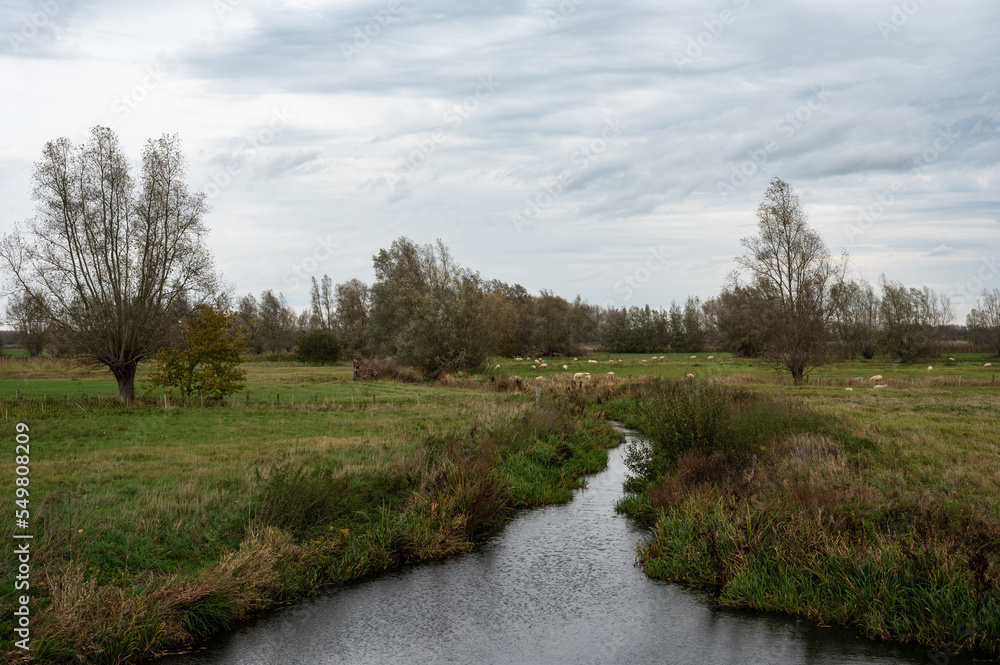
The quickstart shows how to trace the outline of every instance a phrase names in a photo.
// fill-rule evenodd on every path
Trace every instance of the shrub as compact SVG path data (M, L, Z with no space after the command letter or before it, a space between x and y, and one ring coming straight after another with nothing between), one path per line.
M645 433L649 438L630 444L624 459L632 475L627 485L628 490L639 490L675 470L679 459L688 452L707 458L718 454L717 460L725 460L727 467L739 468L749 462L753 453L762 446L797 432L831 433L842 436L837 424L790 401L756 393L744 388L686 380L653 380L635 389L632 396L617 400L611 405L614 414Z
M296 342L296 358L303 363L314 363L323 365L337 362L340 358L342 345L340 340L333 332L317 329L309 332L299 337Z

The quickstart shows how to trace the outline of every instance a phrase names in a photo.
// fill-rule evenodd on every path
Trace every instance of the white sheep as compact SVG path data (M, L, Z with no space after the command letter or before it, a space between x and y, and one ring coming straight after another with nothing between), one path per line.
M589 359L588 362L588 364L598 364L598 361L593 359Z
M660 356L661 357L657 358L661 360L665 358L664 356Z
M500 364L496 364L495 367L495 369L500 369Z
M872 388L875 389L885 389L889 387L890 386L883 384L879 384L881 385L876 385Z
M707 360L713 360L714 358L714 356L708 356Z
M870 377L869 381L878 381L883 380L883 376L881 375L875 375L871 377Z
M515 360L517 361L521 361L524 360L520 357L516 357Z
M992 367L992 363L986 363L982 366L985 368L990 368Z
M538 367L543 368L547 368L547 363L543 363Z
M545 381L545 377L543 376L539 376L534 379L536 381Z
M640 361L644 363L647 362L649 362L645 359L643 359Z
M534 370L535 368L536 370L536 365L533 364L529 367Z
M576 361L579 359L575 357L573 360Z
M565 364L562 366L563 370L568 370L568 365Z
M927 369L929 371L933 370L934 369L933 366L928 366Z
M686 378L694 378L694 375L690 373L689 372L686 376Z
M585 374L582 372L578 372L573 375L573 379L575 380L579 380L583 378Z
M853 391L853 388L852 387L848 387L844 390L849 391Z
M609 375L613 376L616 374L612 371L608 372L607 371L607 375Z
M693 355L688 359L696 359L696 357L697 356Z
M952 357L949 357L948 360L952 362L955 362L956 359Z

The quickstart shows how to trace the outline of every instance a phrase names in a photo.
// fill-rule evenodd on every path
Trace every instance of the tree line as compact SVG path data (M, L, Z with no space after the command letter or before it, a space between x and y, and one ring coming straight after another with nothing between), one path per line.
M228 386L216 373L234 366L234 353L288 355L309 362L331 362L343 357L392 357L429 373L483 367L490 356L576 355L591 347L614 353L695 352L710 348L771 360L802 383L814 368L836 357L884 356L903 363L938 354L944 341L956 338L950 301L928 288L912 288L882 276L877 287L849 273L847 256L835 259L807 219L790 185L773 179L757 210L758 233L742 240L744 252L719 294L703 301L693 296L668 308L596 306L577 296L572 302L547 290L530 294L523 286L487 278L457 263L443 242L422 245L402 236L373 256L375 278L371 286L355 278L335 285L329 276L311 280L310 307L297 313L281 293L270 290L235 298L222 290L205 242L205 194L190 192L185 181L186 163L176 135L148 141L136 174L111 129L97 127L86 144L75 146L66 138L47 143L31 175L37 215L2 238L0 257L10 285L6 318L32 356L47 347L55 353L73 354L108 369L117 379L122 400L132 400L137 364L156 355L158 377L178 377L189 394L200 386ZM1000 356L1000 288L985 292L966 320L969 339ZM214 369L195 369L212 352L225 359ZM204 331L227 338L221 347Z

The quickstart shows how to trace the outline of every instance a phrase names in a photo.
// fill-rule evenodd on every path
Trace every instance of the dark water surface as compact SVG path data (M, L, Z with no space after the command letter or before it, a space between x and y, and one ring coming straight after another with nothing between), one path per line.
M706 595L676 585L648 579L635 564L635 545L645 534L614 511L625 472L621 448L611 451L608 470L591 477L587 489L576 492L571 503L524 512L477 552L442 562L414 566L368 580L323 591L297 605L264 616L212 641L205 650L157 660L158 665L241 665L367 663L575 664L602 663L730 665L860 664L971 663L971 659L928 654L926 650L868 641L847 630L817 627L785 617L716 610Z

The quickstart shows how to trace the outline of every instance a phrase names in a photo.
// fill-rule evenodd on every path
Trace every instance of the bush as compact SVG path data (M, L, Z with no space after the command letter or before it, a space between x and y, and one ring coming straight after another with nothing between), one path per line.
M422 377L414 368L401 364L396 358L369 358L361 361L358 370L358 379L363 380L390 380L408 383L420 381Z
M831 433L838 425L787 400L778 399L741 388L686 380L653 380L634 388L635 394L609 405L614 417L620 417L647 435L648 439L631 445L626 452L626 463L632 475L627 489L639 490L675 470L679 459L688 453L725 460L728 467L746 465L754 452L763 446L797 432Z
M298 337L296 344L296 358L303 363L314 363L322 365L337 362L340 358L342 345L338 337L333 332L317 329Z

